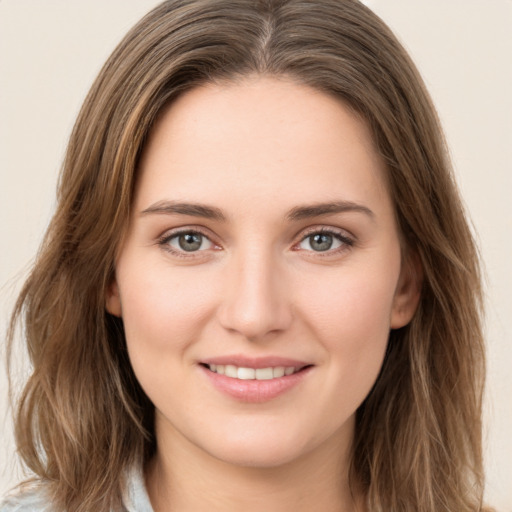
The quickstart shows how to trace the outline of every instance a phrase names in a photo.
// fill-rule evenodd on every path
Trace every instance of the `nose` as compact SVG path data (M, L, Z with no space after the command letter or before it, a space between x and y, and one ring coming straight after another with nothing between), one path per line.
M241 254L233 256L233 260L226 270L226 277L224 281L223 294L218 312L219 321L224 328L232 333L236 333L249 340L254 341L262 340L268 337L284 331L289 327L292 320L292 312L290 291L287 285L283 270L269 254Z

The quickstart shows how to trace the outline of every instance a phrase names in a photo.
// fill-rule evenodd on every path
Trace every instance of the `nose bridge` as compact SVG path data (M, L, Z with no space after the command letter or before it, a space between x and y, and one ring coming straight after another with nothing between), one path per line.
M237 332L247 339L256 339L261 338L270 333L285 330L289 325L291 318L291 311L288 294L286 292L285 276L280 267L277 256L268 248L259 248L255 250L253 246L252 250L238 250L232 256L229 267L226 271L226 285L219 314L221 323L226 329Z

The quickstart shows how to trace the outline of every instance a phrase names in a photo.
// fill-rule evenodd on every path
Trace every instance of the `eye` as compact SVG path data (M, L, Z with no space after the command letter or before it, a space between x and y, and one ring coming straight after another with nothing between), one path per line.
M189 253L203 251L214 248L214 245L210 239L205 235L199 232L191 230L188 230L166 236L159 242L173 252L183 253L184 252Z
M338 249L342 249L353 245L353 240L338 232L323 229L309 234L304 237L298 245L299 248L303 250L318 252L337 252Z

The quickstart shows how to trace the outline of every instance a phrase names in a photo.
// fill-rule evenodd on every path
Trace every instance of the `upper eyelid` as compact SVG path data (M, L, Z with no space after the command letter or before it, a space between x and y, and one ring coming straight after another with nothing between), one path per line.
M158 236L158 240L169 239L184 233L196 233L200 234L204 236L213 242L212 238L215 238L215 235L209 230L201 226L189 225L191 226L185 226L174 228L167 229Z
M301 241L315 233L326 233L340 236L348 239L355 240L356 238L351 232L345 229L331 226L313 226L306 228L301 231L299 235Z

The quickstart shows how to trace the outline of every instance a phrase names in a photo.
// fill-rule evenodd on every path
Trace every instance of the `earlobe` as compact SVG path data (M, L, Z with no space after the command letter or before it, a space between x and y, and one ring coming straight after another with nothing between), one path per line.
M119 289L115 278L113 278L111 282L108 286L106 290L105 297L105 307L108 313L118 317L122 317L122 312L120 296Z
M410 254L403 265L401 271L394 297L390 325L390 329L397 329L403 327L409 323L413 317L420 301L423 276L422 266L417 255Z

